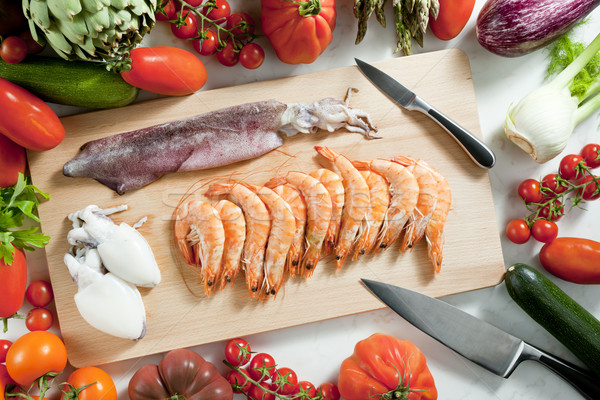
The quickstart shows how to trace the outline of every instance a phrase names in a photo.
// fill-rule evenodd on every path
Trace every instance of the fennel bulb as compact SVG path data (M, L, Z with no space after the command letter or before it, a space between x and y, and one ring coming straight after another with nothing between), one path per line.
M570 88L575 78L597 54L600 49L600 33L581 54L550 82L533 91L516 103L511 104L507 113L504 126L507 137L536 161L542 163L554 158L565 148L574 129L578 124L600 107L600 75L590 79L588 74L586 88L583 94L578 96L573 95ZM579 83L578 90L582 89Z

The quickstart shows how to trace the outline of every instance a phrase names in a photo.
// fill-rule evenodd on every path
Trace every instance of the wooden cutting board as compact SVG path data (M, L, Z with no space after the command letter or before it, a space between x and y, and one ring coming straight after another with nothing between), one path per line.
M202 92L187 97L153 100L118 109L93 112L62 118L67 137L55 150L41 153L30 152L29 160L33 183L53 197L39 207L42 230L51 236L46 252L60 326L71 363L76 367L101 364L186 347L378 309L384 306L359 283L360 278L376 279L410 288L434 296L442 296L494 285L501 281L504 269L488 173L475 165L446 133L422 114L402 110L378 90L353 66L333 70ZM426 244L422 241L410 253L401 253L396 246L374 256L368 255L337 270L331 257L320 262L312 279L289 279L276 299L262 302L251 300L241 278L234 285L207 298L200 287L197 278L184 267L172 245L171 223L173 210L182 196L194 185L198 187L231 177L261 184L279 172L290 170L310 171L325 165L312 149L315 144L326 145L352 159L390 158L395 155L409 155L425 159L445 175L453 191L452 207L446 225L446 242L442 272L436 275L427 257ZM344 131L297 136L285 139L283 147L257 159L207 171L171 174L143 188L120 196L94 180L83 178L67 178L62 175L62 165L77 154L81 145L90 140L233 105L252 101L274 99L284 102L312 101L327 97L343 98L350 85L360 90L352 97L351 106L362 109L370 114L383 139L369 141L359 134ZM154 289L140 289L147 312L147 335L138 342L108 336L89 326L78 313L73 298L77 290L62 260L69 247L66 238L70 225L67 215L92 203L104 208L124 203L130 210L114 215L115 222L134 223L145 215L149 219L139 230L151 245L162 273L162 282ZM374 63L475 134L481 135L468 57L460 50L447 50Z

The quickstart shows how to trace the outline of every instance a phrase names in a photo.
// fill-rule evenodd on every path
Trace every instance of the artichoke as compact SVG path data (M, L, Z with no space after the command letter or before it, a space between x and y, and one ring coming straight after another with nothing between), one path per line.
M30 30L34 40L39 41L45 37L48 43L63 59L80 59L96 61L104 61L114 64L125 58L127 53L142 41L143 36L151 30L155 22L156 0L23 0L23 12L29 23Z

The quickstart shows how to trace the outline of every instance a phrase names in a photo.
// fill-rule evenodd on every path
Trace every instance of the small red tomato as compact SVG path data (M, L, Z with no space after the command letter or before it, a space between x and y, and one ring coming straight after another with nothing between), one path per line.
M275 375L275 369L276 364L272 356L266 353L257 353L252 359L248 368L249 375L252 379L256 381L261 382L270 378Z
M9 36L4 39L0 45L0 56L5 62L10 63L19 63L26 57L27 53L27 45L24 40L17 36Z
M248 400L274 400L277 398L273 394L265 391L263 387L267 389L272 390L268 383L261 383L261 386L252 385L248 393Z
M298 393L300 398L313 398L315 397L317 393L317 389L316 388L311 382L307 381L300 381L298 384L297 389L298 389L297 393Z
M28 301L32 306L37 307L46 307L53 299L53 292L51 284L49 282L42 280L38 280L30 283L26 291L26 297Z
M233 41L228 41L223 49L219 50L217 53L217 58L220 63L225 66L233 66L237 64L239 60L239 53L235 47Z
M235 12L228 16L226 20L226 28L231 31L234 35L250 35L254 32L255 26L254 21L251 16L244 12Z
M559 173L562 178L569 180L575 180L579 179L583 177L585 162L582 156L574 154L569 154L564 157L561 161L559 167Z
M519 196L527 203L538 203L542 201L543 196L540 190L540 182L534 179L527 179L519 184L518 189Z
M285 367L275 369L275 374L272 380L272 384L275 388L274 390L278 393L284 395L288 395L293 394L296 389L298 383L298 379L296 374L292 369Z
M247 43L241 48L239 55L239 59L240 63L244 68L251 69L255 69L261 66L265 58L265 54L264 51L260 45L253 43Z
M200 6L203 2L205 0L186 0L186 3L190 5L192 7L196 7Z
M171 23L171 28L172 32L177 38L184 39L189 39L198 36L198 24L197 17L193 13L189 11L184 11L184 17L183 24L175 23Z
M531 235L531 231L527 223L524 219L515 219L510 221L507 225L506 230L506 234L509 240L514 243L518 244L522 244L527 242Z
M251 348L247 341L240 338L236 338L231 340L226 344L224 352L226 360L231 364L237 367L245 365L250 361L251 355Z
M565 184L559 181L560 177L556 174L552 173L547 175L542 179L541 183L541 187L547 189L556 194L564 193L568 188ZM542 189L542 193L548 195L548 191Z
M554 222L542 219L537 219L533 224L531 229L531 233L534 238L538 241L544 243L548 243L552 241L557 237L558 233L558 227Z
M0 339L0 364L5 362L6 360L6 355L12 343L11 341L4 339Z
M232 387L235 393L248 393L251 387L252 383L238 371L230 369L227 373L225 377ZM246 373L248 371L243 371Z
M538 215L542 218L551 221L556 221L560 219L564 214L564 207L561 202L561 201L556 199L551 202L545 206L541 208L541 209Z
M581 155L585 161L587 166L591 168L596 168L600 166L600 145L592 143L583 147L581 151Z
M599 178L591 175L587 175L578 183L581 185L586 185L581 189L578 190L583 199L588 201L593 200L600 198L600 186L598 182Z
M322 396L323 400L339 400L341 396L340 395L337 385L334 384L329 382L326 382L318 386L317 393Z
M175 20L177 17L177 8L174 0L164 0L161 4L161 9L157 10L156 15L156 20L162 21Z
M29 331L46 331L52 326L53 322L53 317L52 313L48 310L44 308L38 307L39 308L34 308L28 312L25 321L26 326Z
M217 37L213 30L208 29L204 32L205 38L203 39L199 39L193 40L193 47L199 54L207 56L213 54L217 51L218 43Z
M45 48L46 44L43 38L39 37L37 38L44 43L41 44L34 40L29 29L28 29L19 34L19 37L26 43L27 49L27 54L37 54L41 52Z
M224 22L226 18L230 15L231 11L230 6L227 0L215 0L216 7L209 10L206 16L210 19L214 21L220 22Z

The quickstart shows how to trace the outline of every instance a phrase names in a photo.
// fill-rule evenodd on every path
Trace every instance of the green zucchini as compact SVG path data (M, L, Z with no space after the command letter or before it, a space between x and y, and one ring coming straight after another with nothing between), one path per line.
M137 97L139 90L125 82L119 74L107 70L103 64L83 61L69 61L57 58L28 56L22 63L12 64L0 60L0 76L26 89L45 101L60 104L91 108L111 108L124 106L133 102Z
M600 321L591 314L539 271L525 264L514 264L508 268L505 274L505 282L509 294L518 305L529 315L564 345L588 367L591 371L600 377Z

